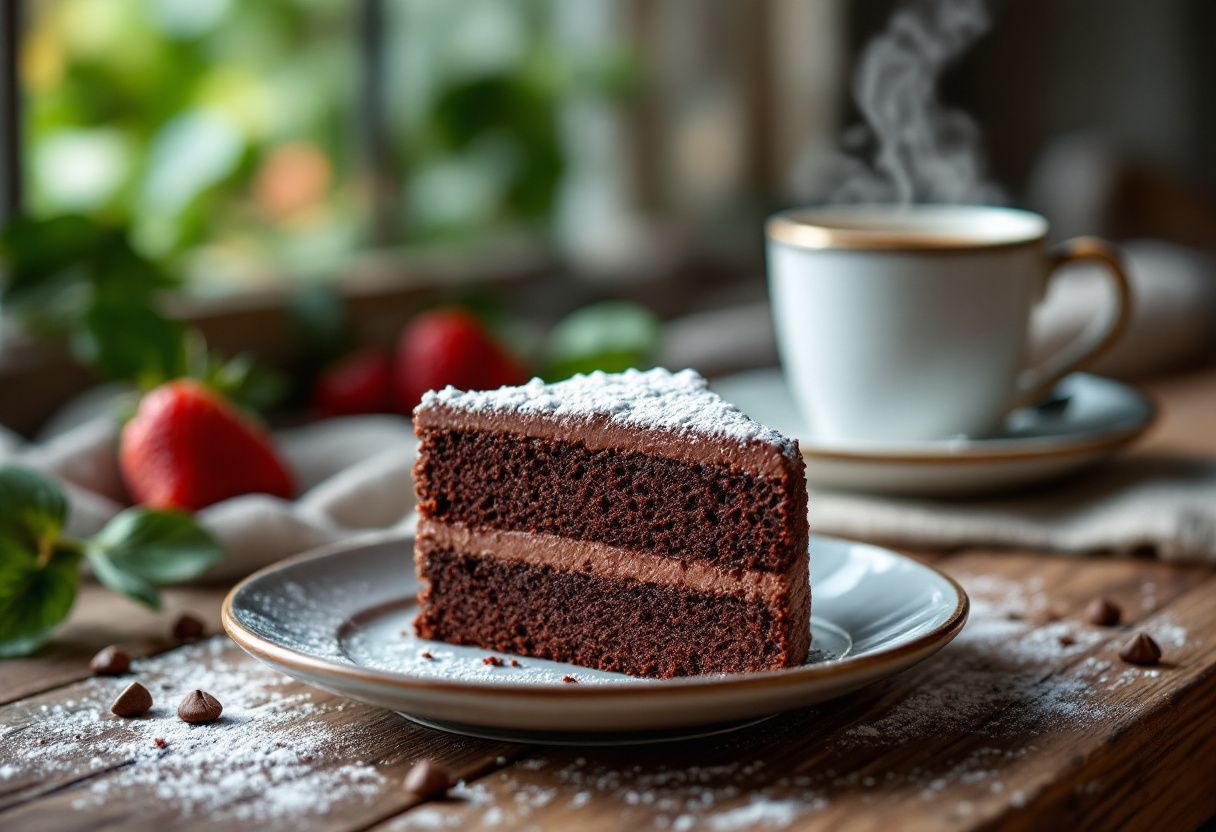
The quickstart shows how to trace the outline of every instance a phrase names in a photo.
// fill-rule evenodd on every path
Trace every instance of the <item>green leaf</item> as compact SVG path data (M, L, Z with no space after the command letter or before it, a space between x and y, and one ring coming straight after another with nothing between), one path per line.
M155 588L143 578L125 571L115 564L104 549L89 546L86 550L89 562L94 574L103 585L140 603L153 610L159 610L161 605L159 594Z
M217 391L226 398L255 413L264 411L281 401L287 389L287 381L280 372L260 366L249 354L240 354L226 361L221 361L214 356L210 357L200 379L205 385Z
M64 291L72 283L88 280L87 262L105 237L105 230L93 221L77 216L62 216L50 219L14 218L0 232L0 252L7 274L0 300L14 308L36 307L49 298Z
M56 542L68 515L68 504L61 489L54 481L31 469L15 466L0 466L0 537L7 538L15 544L27 547L34 552L45 551Z
M635 367L640 368L652 362L658 347L660 324L655 315L643 307L628 302L606 301L576 310L558 323L550 335L548 366L544 377L549 380L560 380L573 374L595 371L618 372Z
M79 576L80 553L64 548L56 548L45 565L40 565L36 556L10 539L0 536L0 659L29 654L46 641L53 629L66 618L74 603Z
M126 510L115 517L88 544L89 558L100 552L116 569L151 585L163 585L189 580L205 572L224 555L218 542L188 514L170 511L158 511L136 508Z
M99 295L94 300L85 316L82 329L76 332L73 345L79 359L109 379L135 381L145 388L186 373L186 329L180 322L165 317L148 305L133 304L121 298Z

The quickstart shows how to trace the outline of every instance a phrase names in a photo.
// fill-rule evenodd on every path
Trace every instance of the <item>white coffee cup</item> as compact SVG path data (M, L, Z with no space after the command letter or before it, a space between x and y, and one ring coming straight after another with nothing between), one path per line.
M1062 376L1084 367L1115 341L1127 322L1131 305L1129 286L1115 250L1099 239L1077 238L1047 249L1047 220L1032 212L988 206L881 206L871 205L790 210L773 215L766 225L769 286L780 356L786 378L816 440L826 442L908 442L991 434L1014 407L1042 399ZM1096 318L1077 340L1035 368L1025 366L1030 317L1056 267L1073 260L1096 260L1106 265L1117 295L1112 313Z

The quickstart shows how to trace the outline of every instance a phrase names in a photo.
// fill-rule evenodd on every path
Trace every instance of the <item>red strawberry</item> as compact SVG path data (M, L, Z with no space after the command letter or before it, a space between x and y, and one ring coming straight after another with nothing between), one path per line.
M326 417L355 414L391 412L392 408L393 367L390 358L379 350L368 350L350 355L325 370L318 378L313 389L313 405L320 416Z
M426 391L451 385L464 390L485 390L525 382L526 374L517 362L495 342L473 316L461 310L438 310L419 315L410 322L400 335L397 348L396 386L397 404L407 413L411 412Z
M153 507L197 510L231 497L249 493L265 493L287 498L294 493L293 479L275 451L266 433L215 392L192 380L180 379L160 386L144 396L134 417L125 425L121 436L120 467L129 492L136 502Z

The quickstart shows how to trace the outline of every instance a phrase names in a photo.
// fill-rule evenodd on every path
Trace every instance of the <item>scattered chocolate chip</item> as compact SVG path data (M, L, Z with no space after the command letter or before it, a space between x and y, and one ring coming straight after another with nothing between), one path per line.
M176 640L185 642L198 640L206 634L206 629L202 620L188 612L178 616L172 627L172 635Z
M433 654L429 651L422 651L421 656L424 659L429 660L433 660L434 658Z
M198 690L194 690L183 699L178 709L179 719L189 723L205 723L214 721L219 718L222 712L222 706L211 694Z
M163 749L167 747L167 743L165 739L158 737L153 740L154 745L159 748Z
M129 670L131 659L128 653L116 646L111 645L104 648L95 655L90 662L90 669L94 675L121 675Z
M1091 624L1098 626L1114 626L1120 623L1122 616L1121 609L1104 596L1090 602L1085 611L1085 619Z
M499 667L503 665L502 659L496 656L488 656L482 659L483 664L494 667Z
M569 675L562 676L562 682L569 684L573 683L577 683L578 680L574 677Z
M1059 645L1066 647L1076 645L1076 639L1071 635L1066 633L1059 636L1058 641Z
M122 717L135 717L146 713L153 706L153 700L148 690L138 682L131 682L118 696L111 705L110 709L113 714Z
M417 796L424 798L441 795L451 787L453 781L453 777L450 771L439 763L429 759L423 759L413 765L403 781L405 789Z
M1138 632L1122 646L1118 656L1126 662L1139 665L1154 665L1158 663L1162 655L1160 647L1152 638L1142 632Z
M511 667L516 668L521 667L521 664L516 659L512 658L509 663Z
M1011 610L1005 612L1004 616L1007 620L1014 621L1019 621L1023 620L1025 616L1020 612Z

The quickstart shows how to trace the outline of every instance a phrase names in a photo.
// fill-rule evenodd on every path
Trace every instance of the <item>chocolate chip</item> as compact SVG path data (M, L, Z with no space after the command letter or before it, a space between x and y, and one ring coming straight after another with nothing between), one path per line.
M516 668L521 667L521 664L516 659L512 658L509 663L511 667Z
M429 759L423 759L413 765L403 781L405 789L417 796L425 798L440 795L447 791L452 785L453 777L450 771L439 763Z
M163 749L167 747L167 743L165 739L157 737L153 741L154 745L158 748Z
M1058 643L1062 646L1066 647L1076 645L1076 639L1071 635L1066 633L1060 635L1058 638Z
M131 659L128 653L116 646L111 645L104 648L95 655L90 662L90 669L94 675L121 675L129 670Z
M1098 626L1114 626L1119 624L1122 616L1121 609L1104 596L1090 602L1085 611L1085 618L1091 624Z
M205 624L197 617L190 613L182 613L175 621L172 627L172 635L178 641L186 642L198 640L206 634Z
M579 681L575 677L568 675L562 676L562 682L569 684L576 683Z
M434 658L433 654L429 651L424 650L420 655L424 659L429 660L433 660Z
M1122 646L1119 652L1119 657L1128 663L1151 666L1157 664L1162 655L1160 647L1152 638L1142 632L1138 632Z
M131 682L118 696L111 705L110 709L113 714L122 717L135 717L146 713L153 706L153 700L148 690L138 682Z
M214 721L219 718L222 712L222 706L211 694L198 690L194 690L185 697L180 704L178 710L179 719L189 723L205 723Z
M499 667L503 665L502 659L496 656L488 656L482 659L483 664L494 667Z

